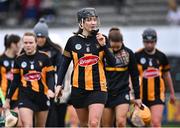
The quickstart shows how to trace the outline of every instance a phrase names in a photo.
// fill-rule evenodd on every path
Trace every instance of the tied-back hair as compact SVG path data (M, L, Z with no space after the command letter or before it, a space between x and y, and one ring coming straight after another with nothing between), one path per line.
M11 48L10 47L12 43L13 43L17 44L20 40L20 36L19 36L15 34L9 34L11 35L6 34L4 38L4 43L5 49Z
M77 32L73 32L74 35L82 34L83 30L83 29L79 27Z
M109 35L108 36L109 40L115 42L119 42L123 41L123 37L121 33L119 28L117 27L112 27L109 31Z

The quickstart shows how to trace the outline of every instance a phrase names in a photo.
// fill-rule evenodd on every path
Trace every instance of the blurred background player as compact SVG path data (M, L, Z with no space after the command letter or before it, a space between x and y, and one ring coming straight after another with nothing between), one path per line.
M144 48L135 53L138 65L138 68L140 76L140 95L142 99L142 102L150 108L152 116L152 119L151 123L152 127L160 127L161 125L162 116L165 103L165 85L169 86L170 92L170 103L174 104L175 102L175 97L173 85L170 72L170 66L167 58L165 54L157 49L156 48L157 38L157 34L155 30L151 28L146 28L148 29L145 29L142 35L143 42Z
M43 51L43 53L37 50L37 41L36 37L34 33L26 32L23 37L22 39L24 52L16 58L14 66L13 71L14 78L7 95L6 102L4 106L5 108L9 108L9 104L10 100L14 93L17 88L19 89L19 93L18 106L20 115L22 122L22 126L25 127L32 127L33 125L33 114L35 117L35 126L38 127L45 127L45 124L47 117L49 106L50 104L49 99L54 97L54 69L48 56Z
M19 35L12 34L8 35L9 34L5 35L4 41L5 51L3 53L0 57L0 86L4 95L4 97L6 97L8 93L8 91L13 80L13 71L15 58L16 58L20 50L20 39L21 39ZM13 95L10 104L11 108L9 109L14 109L14 111L18 113L18 88ZM21 121L19 117L19 121L17 126L21 126Z
M98 16L94 8L83 8L77 12L77 17L79 25L79 30L74 36L70 37L65 47L63 55L63 61L59 71L58 72L58 81L56 89L56 95L58 98L61 94L62 88L62 83L67 70L72 59L74 64L72 77L71 81L72 87L70 102L75 108L80 122L80 127L99 127L101 118L103 111L107 98L107 90L105 73L104 68L104 57L106 57L107 63L111 65L115 65L115 59L112 53L108 48L108 41L105 36L98 32L97 28L99 24Z
M114 123L114 120L116 123L116 127L125 127L126 125L127 112L128 112L130 101L129 90L130 92L129 83L129 76L130 76L132 83L135 95L135 102L139 107L141 106L141 102L139 92L140 92L139 87L139 79L137 65L134 54L129 48L125 47L124 43L123 42L123 37L121 33L120 32L119 28L115 27L114 27L109 30L109 38L110 44L116 59L116 66L113 67L107 64L106 65L106 71L108 86L108 99L106 103L102 118L102 126L105 127L112 127Z
M38 50L43 51L47 53L55 69L55 78L57 78L57 74L56 74L59 67L60 67L62 54L62 48L58 45L52 42L50 38L49 37L48 26L44 18L41 18L37 24L35 25L33 30L37 37L37 46ZM48 115L46 126L49 127L64 127L65 125L65 117L67 109L67 98L68 98L70 93L68 88L64 90L64 92L61 102L61 104L59 100L58 103L51 103L51 106Z

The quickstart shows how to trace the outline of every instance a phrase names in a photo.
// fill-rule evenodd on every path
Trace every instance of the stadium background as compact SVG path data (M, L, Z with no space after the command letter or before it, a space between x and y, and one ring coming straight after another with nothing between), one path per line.
M180 126L180 60L180 26L168 22L167 17L168 12L170 9L168 0L12 0L0 0L0 53L2 53L4 49L3 42L5 34L10 34L12 33L19 34L21 37L25 31L31 31L34 25L41 16L46 18L49 29L50 38L56 43L63 47L64 47L68 38L78 29L77 26L76 13L80 8L85 7L96 7L101 22L100 31L107 35L109 28L113 26L118 26L123 34L124 40L125 45L135 51L142 47L142 42L141 35L144 29L148 27L152 27L157 30L158 38L157 48L164 52L168 55L169 61L171 65L171 71L175 90L176 94L177 100L176 106L171 106L167 100L166 107L164 113L163 119L163 123L166 127L170 124L176 124ZM180 1L177 0L177 6L179 6ZM167 98L170 92L167 89Z

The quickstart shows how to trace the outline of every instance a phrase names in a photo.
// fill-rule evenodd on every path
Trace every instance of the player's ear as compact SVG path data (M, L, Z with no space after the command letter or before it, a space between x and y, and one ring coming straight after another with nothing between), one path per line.
M80 22L79 21L79 26L82 30L83 28L84 24L83 26L84 20L82 18Z

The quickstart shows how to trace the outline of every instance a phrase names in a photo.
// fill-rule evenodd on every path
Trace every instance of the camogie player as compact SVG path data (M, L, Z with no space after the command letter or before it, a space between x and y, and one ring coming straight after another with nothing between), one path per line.
M128 48L124 45L123 41L123 37L118 27L114 27L110 29L109 34L109 38L110 44L116 59L116 64L117 65L113 66L106 64L106 73L108 85L108 99L106 103L102 118L102 126L105 127L110 127L114 126L114 122L116 122L116 127L125 127L126 123L127 113L129 109L130 100L129 91L130 91L129 84L129 80L131 77L132 85L134 90L135 96L135 103L139 106L141 106L141 102L139 92L139 78L137 66L134 53Z
M7 96L5 105L4 106L5 108L9 108L9 104L10 100L16 89L17 88L19 88L19 97L18 102L19 100L18 106L23 127L33 127L33 115L35 115L35 127L45 127L45 124L47 117L49 106L50 104L49 99L54 97L54 92L53 94L54 86L54 67L53 67L49 58L47 54L38 50L37 49L37 42L36 36L32 33L29 32L25 33L22 39L24 52L16 58L13 71L14 77L13 81L11 85L10 90Z
M0 57L0 87L4 95L4 97L7 97L8 91L12 82L14 77L13 76L13 71L15 58L16 58L20 50L20 36L13 34L9 34L11 35L5 35L4 42L5 50L1 56ZM14 109L14 111L18 113L18 90L17 88L11 99L10 106L12 107L9 109ZM17 126L21 126L21 121L19 116L19 121L17 125Z
M175 97L173 85L170 72L170 66L167 57L164 53L157 49L156 48L157 38L157 34L155 30L151 28L146 28L148 29L145 29L142 35L143 42L144 48L135 53L137 62L138 64L138 68L140 76L140 96L142 100L143 103L149 107L151 112L152 118L151 123L152 127L161 127L161 123L162 117L165 101L165 84L169 87L170 91L170 103L175 103Z
M80 123L80 126L83 127L89 126L90 127L99 127L100 125L101 118L103 111L107 98L107 92L106 79L104 67L104 59L105 57L107 62L111 65L115 65L115 59L112 53L108 47L108 40L104 35L97 31L97 28L99 23L99 19L95 9L93 8L84 8L78 11L77 16L79 24L79 30L74 36L70 37L65 47L63 55L63 60L62 64L58 73L58 81L56 89L56 97L59 97L63 88L62 85L63 80L69 65L72 59L74 64L71 82L72 86L72 90L70 99L70 103L75 107Z

